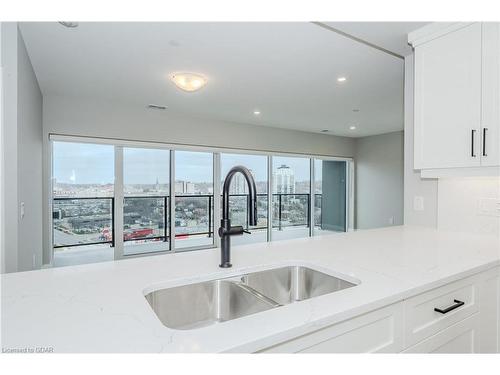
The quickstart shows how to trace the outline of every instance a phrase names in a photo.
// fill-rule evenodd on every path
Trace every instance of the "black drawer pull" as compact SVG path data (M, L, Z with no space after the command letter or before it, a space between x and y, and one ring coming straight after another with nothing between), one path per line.
M438 308L434 308L434 311L438 312L442 314L445 314L462 306L466 303L455 299L454 302L455 304L443 310Z

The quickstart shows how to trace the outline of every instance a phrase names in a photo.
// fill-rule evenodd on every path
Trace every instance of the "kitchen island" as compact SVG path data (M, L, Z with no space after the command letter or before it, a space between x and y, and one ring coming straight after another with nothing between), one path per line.
M481 273L497 271L500 264L500 240L498 236L446 232L416 227L399 226L386 228L325 235L317 237L232 247L233 268L219 269L220 249L212 249L128 259L118 261L16 273L2 275L2 348L6 350L43 347L52 348L54 352L257 352L409 299L424 293ZM287 265L302 265L359 284L337 292L282 306L218 324L191 330L169 329L161 323L144 296L154 290L238 275ZM406 346L402 336L400 345L390 347L401 352ZM498 330L498 320L494 329Z

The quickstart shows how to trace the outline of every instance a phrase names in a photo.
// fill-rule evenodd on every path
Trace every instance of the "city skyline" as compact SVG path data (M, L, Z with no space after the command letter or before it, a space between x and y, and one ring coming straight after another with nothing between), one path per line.
M64 142L53 142L53 176L58 183L77 184L98 184L102 185L114 183L114 146L110 145ZM161 184L169 183L169 151L161 149L129 148L124 148L124 184L155 184L157 180ZM192 182L213 182L213 154L209 152L176 151L176 180ZM263 155L254 155L221 153L221 175L225 176L231 167L237 165L243 165L252 170L256 181L267 181L267 157ZM279 157L273 157L273 167L274 171L280 164L285 164L294 170L296 181L304 181L309 179L309 158Z

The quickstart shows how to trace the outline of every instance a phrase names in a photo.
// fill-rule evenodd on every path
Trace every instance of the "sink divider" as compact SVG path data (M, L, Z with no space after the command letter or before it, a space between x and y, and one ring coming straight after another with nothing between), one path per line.
M274 307L278 307L283 306L272 299L260 293L242 282L230 281L237 285L241 288L247 291L256 297Z

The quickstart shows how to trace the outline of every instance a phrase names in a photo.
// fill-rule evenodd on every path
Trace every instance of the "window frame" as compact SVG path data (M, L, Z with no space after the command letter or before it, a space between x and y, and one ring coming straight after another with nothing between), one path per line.
M221 185L216 182L221 181L221 153L227 153L247 155L259 155L267 157L267 189L268 211L267 242L272 242L273 222L272 197L273 175L273 157L296 157L309 159L310 169L309 195L313 198L315 177L314 160L346 161L346 215L347 231L353 231L354 187L355 182L354 169L354 159L350 157L340 157L328 155L261 150L211 146L182 144L147 141L134 141L118 139L55 134L49 134L48 145L46 149L47 170L49 174L47 181L48 212L44 214L48 221L48 240L44 249L44 258L49 259L51 266L54 259L52 210L53 210L53 187L54 181L53 172L53 142L69 142L112 145L115 151L114 158L114 173L115 177L114 190L115 205L114 210L115 219L113 231L115 239L114 250L114 260L139 257L216 248L220 247L220 239L215 233L221 218L221 212L217 208L221 203ZM123 227L123 201L124 197L123 184L123 147L164 149L170 151L170 178L169 191L170 197L169 218L170 245L168 250L149 252L137 254L124 254ZM174 240L175 232L175 208L175 151L209 152L213 154L213 203L214 207L213 214L214 238L213 244L208 246L194 246L176 249ZM312 199L308 213L310 222L308 236L314 236L314 205Z

